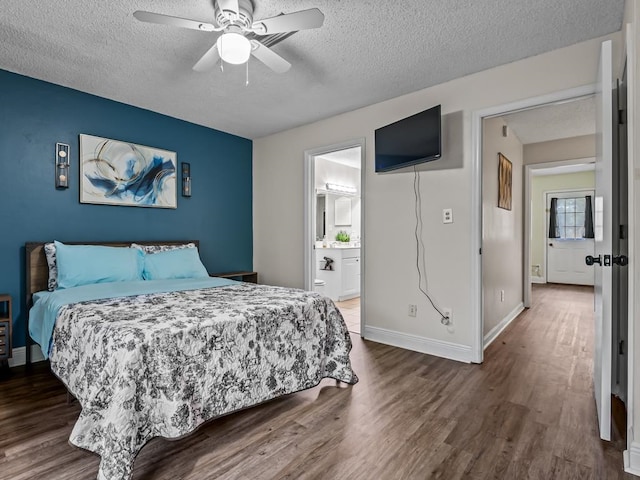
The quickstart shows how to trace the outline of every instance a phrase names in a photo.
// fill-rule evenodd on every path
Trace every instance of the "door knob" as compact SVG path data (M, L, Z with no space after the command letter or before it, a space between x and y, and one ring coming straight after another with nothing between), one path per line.
M628 265L628 257L625 255L614 255L613 258L613 263L618 265L620 266L624 266Z
M602 265L602 259L600 254L596 257L594 257L590 255L589 255L585 257L585 259L586 265L591 266L596 263L600 265Z

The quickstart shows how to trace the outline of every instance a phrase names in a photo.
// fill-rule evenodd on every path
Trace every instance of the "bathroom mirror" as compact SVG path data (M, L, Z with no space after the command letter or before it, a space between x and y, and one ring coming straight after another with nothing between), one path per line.
M350 226L352 223L351 213L352 209L351 198L344 197L340 197L335 200L335 226Z
M316 197L316 231L315 236L317 241L322 241L326 233L326 195L318 194Z

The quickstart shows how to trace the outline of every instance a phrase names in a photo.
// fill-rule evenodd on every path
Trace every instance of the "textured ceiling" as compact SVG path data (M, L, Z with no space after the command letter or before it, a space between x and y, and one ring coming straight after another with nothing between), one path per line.
M138 9L204 21L213 21L212 0L120 0L98 1L76 0L3 0L0 21L0 68L8 70L162 113L249 138L256 138L365 106L469 74L620 30L625 0L401 0L254 0L256 20L317 6L325 15L324 25L320 29L301 31L272 48L293 64L290 72L277 75L255 60L249 64L250 85L245 86L243 66L197 74L190 68L214 42L211 33L137 22L131 14Z
M535 108L516 113L502 116L502 118L523 144L535 143L591 134L595 134L596 128L596 111L595 98L591 96L583 99Z

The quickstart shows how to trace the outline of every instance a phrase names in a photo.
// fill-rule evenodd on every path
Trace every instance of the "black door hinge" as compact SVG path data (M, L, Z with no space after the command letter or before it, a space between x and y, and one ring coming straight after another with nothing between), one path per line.
M618 353L619 355L623 355L625 354L624 347L624 340L621 340L619 343Z
M625 125L627 122L627 115L626 110L620 109L622 110L618 110L618 124L621 125Z

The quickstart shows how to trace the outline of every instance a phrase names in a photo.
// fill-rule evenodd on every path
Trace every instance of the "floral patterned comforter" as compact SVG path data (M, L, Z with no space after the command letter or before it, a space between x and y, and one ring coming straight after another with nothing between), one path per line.
M174 438L190 433L207 420L287 394L312 387L327 377L351 384L358 382L350 363L351 341L342 317L331 300L314 293L295 289L241 283L229 286L83 302L62 307L57 318L51 354L51 368L80 402L82 410L70 437L70 443L101 455L98 480L130 479L134 458L147 441L156 436Z

